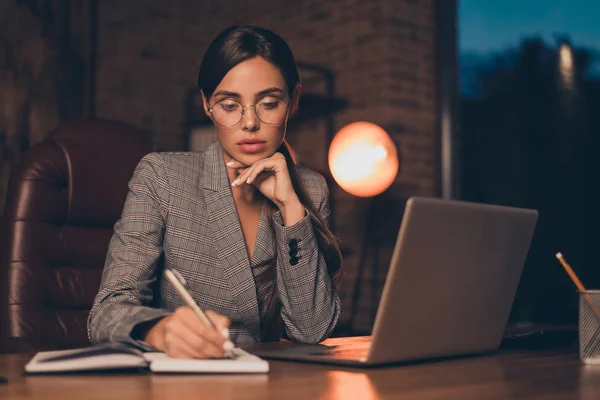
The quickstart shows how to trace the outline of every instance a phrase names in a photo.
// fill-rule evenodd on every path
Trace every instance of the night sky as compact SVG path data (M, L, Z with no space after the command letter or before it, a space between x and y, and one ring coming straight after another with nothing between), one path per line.
M473 95L470 84L473 72L480 66L488 64L493 59L489 56L495 52L517 47L524 37L540 36L549 46L555 44L554 36L566 35L574 46L586 48L597 54L590 65L589 76L600 79L600 0L458 0L459 6L459 40L461 75L461 93Z
M554 34L561 34L566 33L571 39L574 45L588 47L600 50L600 1L596 0L459 0L459 44L462 51L479 51L500 50L508 46L515 46L523 36L534 35L539 35L551 42Z

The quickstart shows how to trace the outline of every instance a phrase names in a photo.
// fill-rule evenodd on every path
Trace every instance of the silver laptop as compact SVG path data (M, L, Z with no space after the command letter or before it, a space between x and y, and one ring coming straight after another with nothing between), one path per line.
M338 364L376 365L482 353L496 350L500 345L530 245L538 216L537 210L438 199L413 197L408 200L402 221L371 336L354 343L350 346L336 345L337 339L332 339L330 345L304 345L292 343L275 343L250 351L264 358Z

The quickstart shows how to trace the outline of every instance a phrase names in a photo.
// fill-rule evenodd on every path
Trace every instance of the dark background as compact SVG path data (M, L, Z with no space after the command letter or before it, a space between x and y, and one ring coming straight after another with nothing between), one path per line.
M463 0L459 6L461 85L461 121L462 153L461 159L462 197L471 200L535 208L540 211L540 217L512 315L512 321L531 321L541 323L577 323L577 297L574 286L553 255L560 250L589 289L600 286L600 273L592 253L591 232L598 220L593 210L598 198L593 188L597 180L598 162L595 155L600 131L600 120L597 113L600 102L600 28L593 18L600 13L599 3L591 1L564 1L482 2Z

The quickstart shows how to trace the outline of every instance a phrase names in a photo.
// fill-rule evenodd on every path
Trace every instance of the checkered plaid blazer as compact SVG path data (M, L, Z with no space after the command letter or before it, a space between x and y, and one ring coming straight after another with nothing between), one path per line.
M337 322L340 312L340 302L331 281L308 216L293 226L285 227L279 211L270 216L263 203L253 255L249 259L218 140L203 153L151 153L141 160L132 177L121 218L115 225L106 260L100 287L88 319L88 336L92 343L112 341L128 342L143 348L145 344L132 335L136 326L167 315L184 304L174 287L162 277L163 267L175 268L186 280L193 296L201 308L213 310L232 319L230 330L232 339L236 343L266 340L269 333L261 329L277 318L290 339L314 344L327 337ZM302 166L299 170L304 185L316 208L327 224L329 219L328 192L324 177ZM275 293L280 299L275 315L267 315L268 293ZM297 264L290 263L290 239L297 240ZM274 277L259 285L259 276L269 270ZM269 290L273 283L276 291Z

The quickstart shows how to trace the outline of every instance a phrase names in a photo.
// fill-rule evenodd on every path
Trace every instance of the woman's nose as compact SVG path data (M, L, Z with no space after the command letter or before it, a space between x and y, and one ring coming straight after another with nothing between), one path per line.
M259 121L257 116L253 105L248 105L244 107L242 118L242 125L244 129L251 130L256 130L259 125Z

